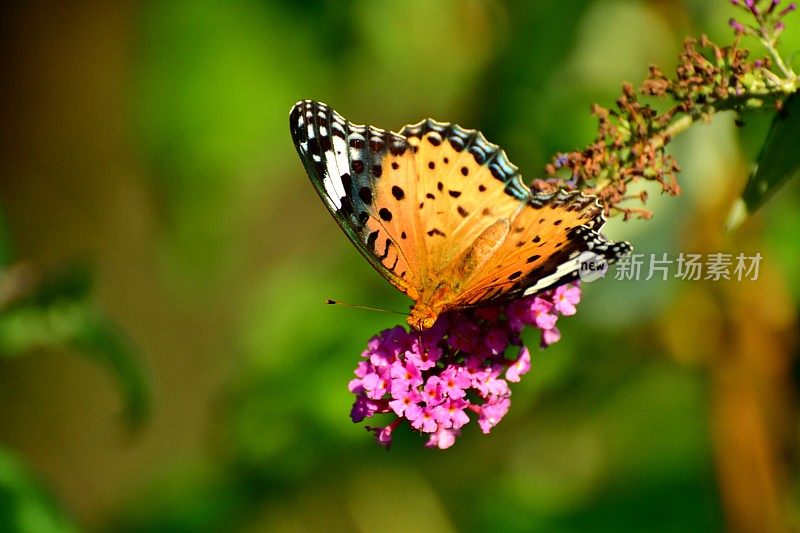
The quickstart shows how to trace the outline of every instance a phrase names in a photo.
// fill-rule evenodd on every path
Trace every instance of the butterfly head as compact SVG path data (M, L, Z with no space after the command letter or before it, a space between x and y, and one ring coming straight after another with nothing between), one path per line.
M419 331L423 331L432 327L438 318L439 314L430 307L427 306L415 305L411 310L407 320L408 324L415 329Z

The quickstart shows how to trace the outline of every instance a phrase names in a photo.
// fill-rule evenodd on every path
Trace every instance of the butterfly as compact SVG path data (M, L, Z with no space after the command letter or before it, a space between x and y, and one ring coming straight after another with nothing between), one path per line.
M441 313L500 303L533 294L578 278L581 254L590 250L610 263L632 251L628 242L611 242L599 232L605 222L604 212L596 197L562 189L546 194L532 192L503 151L477 131L430 119L406 126L396 133L375 127L353 124L323 103L304 99L293 106L289 119L292 138L309 178L332 215L351 241L377 271L414 301L407 323L420 331L431 327Z

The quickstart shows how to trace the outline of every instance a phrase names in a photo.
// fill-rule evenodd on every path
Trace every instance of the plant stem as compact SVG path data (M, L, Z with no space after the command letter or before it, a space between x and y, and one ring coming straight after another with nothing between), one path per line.
M687 114L674 121L670 126L666 128L660 137L662 138L662 143L664 137L673 137L689 128L693 124L696 119L696 117L690 114Z
M785 79L784 88L788 86L796 88L797 76L784 62L781 56L775 47L773 40L769 40L763 37L759 38L770 56L773 62L781 72Z

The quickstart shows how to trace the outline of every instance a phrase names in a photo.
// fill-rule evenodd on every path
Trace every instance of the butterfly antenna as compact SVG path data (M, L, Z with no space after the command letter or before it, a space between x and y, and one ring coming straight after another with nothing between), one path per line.
M352 304L343 302L336 300L330 299L326 299L325 303L329 305L339 305L351 308L367 310L396 314L404 316L408 316L408 313L392 310L361 305Z

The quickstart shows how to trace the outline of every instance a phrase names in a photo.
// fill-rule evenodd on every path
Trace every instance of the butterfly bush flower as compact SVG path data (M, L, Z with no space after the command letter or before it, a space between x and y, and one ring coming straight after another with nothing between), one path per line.
M431 329L422 332L406 330L399 326L382 332L370 339L354 372L356 377L349 384L349 389L356 397L351 412L353 422L358 423L378 415L388 416L388 423L382 426L365 426L374 433L378 444L389 447L395 430L403 424L428 437L426 446L445 449L453 445L463 426L476 419L482 433L489 433L504 417L511 405L509 382L516 383L531 369L531 353L521 340L521 334L528 325L540 331L540 346L543 348L561 339L556 323L560 315L574 315L581 296L580 283L574 282L540 294L519 299L505 305L442 315Z

